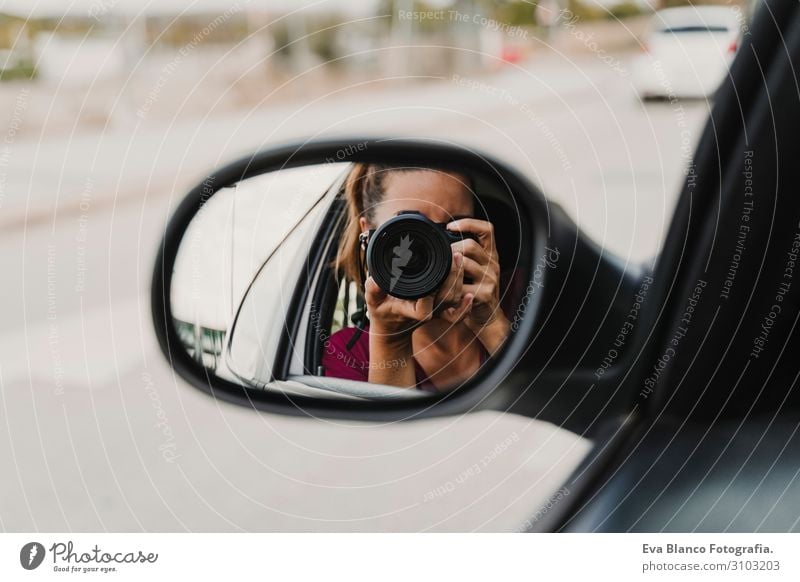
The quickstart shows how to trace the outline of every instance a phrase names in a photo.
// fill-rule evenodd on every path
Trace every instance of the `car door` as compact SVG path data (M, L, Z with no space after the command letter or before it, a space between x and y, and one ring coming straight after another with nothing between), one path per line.
M581 471L590 471L593 464L604 466L556 527L569 531L795 531L800 527L800 463L798 367L797 359L800 294L796 270L800 241L800 202L795 194L800 183L797 130L800 125L800 95L795 64L800 56L800 6L796 3L766 2L757 16L716 102L693 163L697 177L687 180L655 278L660 281L658 310L646 314L653 329L646 356L631 376L640 388L635 407L641 419L613 456L589 461Z

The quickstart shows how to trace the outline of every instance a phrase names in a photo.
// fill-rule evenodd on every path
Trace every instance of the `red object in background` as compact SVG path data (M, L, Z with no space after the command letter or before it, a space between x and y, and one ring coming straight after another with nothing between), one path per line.
M510 63L518 63L522 58L522 52L519 46L511 45L504 45L501 51L501 57L502 61Z

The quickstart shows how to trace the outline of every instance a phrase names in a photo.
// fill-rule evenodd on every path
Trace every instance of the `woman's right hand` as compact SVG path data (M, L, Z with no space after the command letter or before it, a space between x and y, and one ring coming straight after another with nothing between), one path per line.
M463 304L462 290L464 266L463 254L454 252L451 272L437 294L411 300L400 299L392 296L378 286L372 277L368 278L365 285L365 298L368 309L370 325L370 335L378 335L387 343L403 342L409 340L414 329L433 318L436 312Z
M416 385L415 368L411 364L413 357L411 334L416 327L431 319L434 305L434 296L429 296L414 300L404 300L391 296L378 286L371 276L365 282L365 299L367 304L370 324L369 339L370 366L368 377L370 382L408 388L412 388ZM399 366L380 365L389 362L400 363Z
M368 277L365 286L365 298L368 309L370 325L370 335L380 336L382 340L391 343L409 340L411 332L418 326L432 318L434 303L434 296L429 296L414 300L404 300L392 296L378 286L372 277Z
M471 295L463 298L461 290L463 282L464 261L462 253L454 253L453 264L450 274L436 296L432 295L414 300L404 300L392 296L378 286L370 276L365 283L365 298L368 309L370 324L369 340L370 358L370 369L368 377L370 382L412 388L416 384L411 336L414 329L432 319L437 310L447 311L449 305L471 305ZM382 365L389 362L401 364L392 366Z

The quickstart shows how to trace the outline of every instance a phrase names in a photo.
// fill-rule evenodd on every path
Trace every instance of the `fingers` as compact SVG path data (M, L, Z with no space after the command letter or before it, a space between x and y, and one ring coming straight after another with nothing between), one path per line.
M471 280L469 284L464 284L462 288L464 293L469 293L473 295L475 304L481 306L493 306L499 302L500 281L499 266L495 263L485 266L465 256L464 261L464 275Z
M387 294L374 280L370 275L365 282L365 299L368 306L376 306L383 302L387 296Z
M433 316L434 304L434 299L431 295L415 300L406 300L394 299L392 307L394 313L413 321L422 322L430 320Z
M427 321L432 318L434 309L434 297L430 296L426 296L415 301L414 306L415 319L418 321Z
M472 239L463 239L463 240L452 243L450 248L455 252L459 252L468 257L482 264L486 264L492 260L492 256L480 245L480 243Z
M451 270L447 278L441 286L436 294L435 301L435 306L450 305L454 305L459 303L462 297L462 289L464 273L464 262L465 258L461 252L454 252L452 256Z
M442 311L440 317L451 324L456 324L463 320L470 312L473 305L474 296L470 293L466 293L462 298L460 302L457 306L451 307Z
M478 242L485 252L491 255L496 255L496 250L494 228L490 222L472 218L464 218L448 223L445 227L450 231L455 232L459 232L463 234L470 233L478 237Z
M405 300L390 296L387 292L380 288L371 276L365 283L365 298L370 314L370 318L374 323L381 322L381 329L393 330L399 333L404 333L413 329L419 324L429 320L433 317L434 307L434 297L430 296L415 300Z
M499 266L497 263L491 262L487 264L482 264L471 258L465 256L463 260L464 267L463 268L465 276L471 278L473 282L479 282L488 280L496 283L499 279Z

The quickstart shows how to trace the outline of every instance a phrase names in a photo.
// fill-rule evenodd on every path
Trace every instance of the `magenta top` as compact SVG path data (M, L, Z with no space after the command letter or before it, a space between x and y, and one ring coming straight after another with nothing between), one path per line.
M334 333L330 338L323 351L322 362L325 376L367 382L370 368L369 347L369 326L365 326L363 332L349 351L347 345L355 333L357 328L353 327L344 328ZM434 392L438 390L428 376L416 360L412 358L415 370L416 384L418 389ZM488 359L488 353L481 345L480 356L480 366ZM388 361L387 365L404 366L405 362L398 361Z

